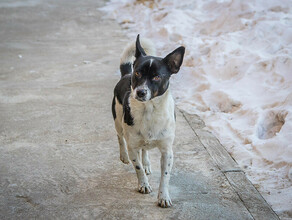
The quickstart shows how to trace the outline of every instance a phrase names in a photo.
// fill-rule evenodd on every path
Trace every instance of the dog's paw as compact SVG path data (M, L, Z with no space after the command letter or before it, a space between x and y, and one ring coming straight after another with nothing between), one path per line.
M120 160L125 164L129 164L130 162L128 155L129 154L120 154Z
M150 175L152 173L150 164L148 165L143 165L143 167L145 171L145 173L146 175Z
M158 206L162 207L163 208L168 208L172 206L172 202L168 194L164 194L164 196L161 192L160 195L158 197Z
M148 194L152 192L152 189L150 185L148 184L142 184L144 185L140 185L138 191L143 194Z

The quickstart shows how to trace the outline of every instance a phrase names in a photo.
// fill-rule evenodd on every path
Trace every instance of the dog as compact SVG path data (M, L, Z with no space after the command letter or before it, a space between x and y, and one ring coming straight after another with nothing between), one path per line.
M152 192L152 188L149 184L147 176L151 173L151 167L148 154L148 150L157 146L161 153L161 178L158 196L158 205L164 208L172 206L172 202L170 197L168 188L173 161L173 152L172 147L175 136L175 111L174 102L169 87L169 81L172 74L177 74L182 64L185 51L185 47L181 46L176 49L163 58L155 56L155 49L152 43L148 40L144 39L140 41L139 34L135 42L127 46L122 53L120 65L121 78L115 87L112 105L112 111L120 149L120 160L126 164L132 162L138 178L138 192L145 194Z

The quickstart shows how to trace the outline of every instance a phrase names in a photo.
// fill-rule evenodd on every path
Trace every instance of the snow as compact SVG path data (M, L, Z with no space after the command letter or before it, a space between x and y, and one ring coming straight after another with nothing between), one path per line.
M206 123L207 128L215 134L239 164L264 197L272 206L282 219L292 219L292 89L292 2L287 0L268 0L246 1L212 0L206 1L178 0L170 1L164 0L156 1L112 0L102 9L107 13L107 17L115 19L120 23L131 40L134 40L137 34L152 39L157 47L158 55L164 56L182 44L186 46L186 53L183 66L178 74L172 78L172 90L178 106L186 111L200 115Z

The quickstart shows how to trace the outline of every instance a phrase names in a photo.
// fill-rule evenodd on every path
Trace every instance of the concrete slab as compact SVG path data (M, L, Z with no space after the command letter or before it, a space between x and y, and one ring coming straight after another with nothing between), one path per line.
M0 6L0 146L0 219L162 219L279 219L263 199L216 138L204 130L204 124L198 117L177 111L177 131L174 149L175 159L170 185L170 192L174 205L171 209L160 209L156 204L160 173L159 154L157 148L150 152L153 173L150 177L150 183L155 191L149 195L143 195L137 192L137 179L132 165L124 165L119 160L119 151L111 115L112 89L119 78L118 69L120 52L128 41L117 24L113 21L102 19L102 14L96 9L105 3L96 0L74 1L24 0L26 1L1 1Z

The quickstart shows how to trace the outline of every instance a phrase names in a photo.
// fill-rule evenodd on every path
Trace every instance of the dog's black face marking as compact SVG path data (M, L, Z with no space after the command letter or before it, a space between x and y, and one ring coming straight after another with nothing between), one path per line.
M149 99L152 99L158 96L163 95L168 88L169 84L169 79L171 75L168 70L161 58L150 56L141 57L135 61L134 66L134 73L131 80L132 84L132 90L139 89L143 85L147 89L150 93L145 96L140 97L138 92L142 90L137 90L137 99L141 101L148 101L144 99L148 95Z
M136 41L136 59L133 65L133 73L131 79L131 85L136 94L134 94L135 98L140 101L147 101L156 97L163 95L169 86L169 79L171 75L178 72L183 60L185 49L184 47L180 47L175 50L169 54L164 58L157 57L151 56L147 56L144 50L140 45L139 34Z

